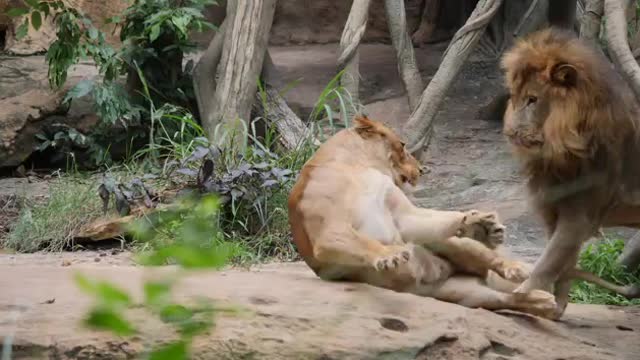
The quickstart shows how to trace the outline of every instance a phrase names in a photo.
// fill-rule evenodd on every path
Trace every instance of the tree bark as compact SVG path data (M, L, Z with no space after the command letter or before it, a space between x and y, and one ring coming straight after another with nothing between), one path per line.
M629 46L627 36L627 24L625 12L629 4L629 0L605 0L604 7L604 14L607 19L606 24L606 33L608 44L610 54L615 64L619 67L632 88L637 99L640 99L640 68L633 55Z
M212 101L211 110L201 121L208 136L212 141L219 124L230 125L225 131L231 131L233 145L238 146L240 121L250 122L250 113L257 89L257 82L262 66L275 11L276 0L257 0L247 1L229 0L227 3L226 28L224 32L223 50L217 70L218 79L213 100L202 96L200 102Z
M385 0L385 6L386 14L393 45L397 54L398 69L406 90L411 111L415 110L419 101L423 86L421 76L417 65L412 42L409 36L406 23L406 14L404 1L392 0Z
M223 43L226 29L228 21L225 19L218 29L214 37L194 68L193 73L193 81L194 91L199 111L201 122L208 118L213 112L214 104L212 100L214 96L216 87L216 71L222 55Z
M411 36L412 43L417 46L427 43L431 40L437 25L438 16L441 3L441 0L425 0L420 22L418 29Z
M502 4L502 0L479 0L476 7L463 27L458 30L444 54L442 62L432 80L422 94L418 107L412 113L403 130L404 135L407 140L407 146L408 150L415 153L428 144L432 134L433 122L438 111L444 100L446 93L455 79L467 58L482 35L485 28Z
M604 11L604 0L585 0L584 12L581 18L580 37L596 44L599 38L601 27L601 22Z
M337 62L338 71L344 70L340 83L349 93L355 106L360 106L359 93L359 61L358 48L361 40L365 32L368 19L368 13L371 0L354 0L340 40L340 55Z
M272 84L276 75L276 70L268 50L265 55L262 73L263 87L263 91L256 92L256 98L254 102L254 110L264 121L267 126L274 126L279 136L278 141L286 150L293 150L308 141L316 145L320 144L313 133L291 109L287 104L278 91Z
M518 37L524 34L530 33L536 30L540 24L545 22L544 20L548 21L547 17L549 12L548 10L549 6L549 0L532 0L529 7L516 27L513 32L513 37Z
M577 0L549 0L548 11L547 17L551 26L555 26L567 29L575 28L576 16L576 12Z

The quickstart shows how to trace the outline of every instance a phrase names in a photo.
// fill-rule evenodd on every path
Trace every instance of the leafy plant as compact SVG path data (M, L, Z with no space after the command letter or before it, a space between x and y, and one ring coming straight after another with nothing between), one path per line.
M187 270L207 268L218 269L225 265L233 253L233 247L224 242L214 241L218 233L216 220L219 204L216 195L207 195L203 197L186 197L181 199L176 206L155 212L151 218L143 218L134 223L130 229L139 241L153 243L152 247L142 258L142 264L149 266L162 265L168 262L176 263L182 271L178 276L146 281L143 285L144 300L137 307L160 319L163 323L173 328L178 335L178 339L150 350L145 357L149 359L163 360L188 359L190 348L194 338L206 332L214 326L214 317L217 312L223 310L206 301L200 301L192 305L181 304L174 301L171 294L182 273ZM126 311L135 305L133 298L128 292L111 283L102 281L93 281L80 274L76 274L76 283L80 289L94 298L94 303L83 322L92 329L109 331L119 336L129 336L140 334L141 330L126 318ZM177 240L171 244L157 241L159 236L169 224L175 227L172 231Z
M7 14L14 17L24 16L24 20L17 30L17 38L26 36L30 25L37 31L45 18L53 18L56 29L56 38L47 51L46 58L49 67L48 76L51 87L56 89L64 86L70 68L81 60L88 58L94 61L101 75L99 80L88 79L80 82L70 90L63 101L68 102L83 96L92 96L96 112L101 120L101 125L93 134L94 153L99 153L97 146L105 147L102 140L109 139L106 129L111 129L117 122L125 128L129 126L156 127L146 113L142 113L144 102L153 102L159 109L165 104L175 105L195 111L191 75L192 61L183 69L183 54L195 48L188 35L192 32L214 27L206 21L202 13L205 6L217 3L210 0L135 0L123 13L108 20L114 27L114 31L119 29L122 46L117 50L107 43L105 34L95 26L90 18L76 8L60 0L50 1L24 0L24 7L10 9ZM102 151L94 160L106 159L106 152ZM137 97L138 92L142 91L143 82L147 96ZM127 75L127 89L122 84L122 75ZM44 149L51 145L45 141Z
M601 277L606 280L621 284L640 284L640 272L630 272L616 262L624 248L624 242L621 240L610 240L606 239L597 243L588 245L581 254L579 260L580 267ZM573 285L571 292L571 301L579 303L604 304L617 305L636 305L640 304L640 299L629 300L620 295L611 292L596 285L583 281L576 281Z

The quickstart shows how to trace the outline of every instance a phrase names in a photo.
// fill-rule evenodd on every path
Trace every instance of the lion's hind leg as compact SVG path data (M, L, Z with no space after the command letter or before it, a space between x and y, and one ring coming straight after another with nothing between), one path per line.
M489 310L515 310L547 318L553 318L555 312L557 307L554 296L546 291L536 290L526 294L509 293L496 290L489 287L480 278L469 276L460 276L456 275L448 279L435 289L429 288L429 294L423 294L426 296L431 296L439 300L456 303L471 308L481 308Z

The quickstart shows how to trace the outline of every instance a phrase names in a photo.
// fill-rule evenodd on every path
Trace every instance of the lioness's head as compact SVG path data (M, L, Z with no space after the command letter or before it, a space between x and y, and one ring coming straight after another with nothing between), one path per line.
M372 120L365 116L356 116L354 119L354 129L360 136L369 141L381 142L385 149L390 166L394 174L394 181L398 186L402 187L407 184L415 186L419 178L423 173L423 169L419 163L405 148L405 144L395 132L380 122Z
M535 33L519 41L503 56L502 63L510 96L504 116L503 132L517 154L529 159L536 158L560 164L571 158L584 158L592 154L593 149L591 141L596 127L604 125L600 112L605 110L602 104L606 103L607 95L606 82L606 72L600 56L593 48L579 39L573 34L567 31L549 28Z

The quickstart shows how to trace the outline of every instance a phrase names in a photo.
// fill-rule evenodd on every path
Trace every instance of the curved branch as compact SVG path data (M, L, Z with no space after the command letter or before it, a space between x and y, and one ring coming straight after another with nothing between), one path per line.
M604 11L604 0L586 0L584 6L584 11L581 20L580 33L580 37L592 42L596 43L600 35L601 21Z
M415 153L428 143L431 136L433 121L444 100L446 93L460 71L462 66L484 32L485 28L502 4L504 0L479 0L474 10L464 26L460 28L452 40L444 55L442 62L432 80L422 94L418 107L412 113L407 123L402 130L407 142L409 151Z
M407 94L411 111L415 110L419 101L423 86L421 76L417 65L412 42L407 31L404 1L390 0L385 0L385 7L388 23L393 45L396 51L398 65L398 69L405 87Z
M605 0L604 9L604 14L607 19L606 24L606 34L609 47L612 58L618 66L631 86L637 99L640 99L640 68L633 55L629 46L627 36L627 24L625 11L627 7L628 2L623 0Z
M340 82L350 94L355 104L359 104L359 59L357 50L361 40L365 32L368 18L368 13L371 0L354 0L340 40L340 55L337 62L338 71L346 69Z
M212 100L215 92L216 84L216 71L222 55L224 36L228 22L226 18L218 29L206 50L200 58L193 70L193 86L201 120L206 119L213 110L213 104Z
M538 0L533 0L525 13L513 32L513 37L518 37L520 33L521 33L523 28L528 27L528 26L531 21L532 17L536 10L540 1Z

